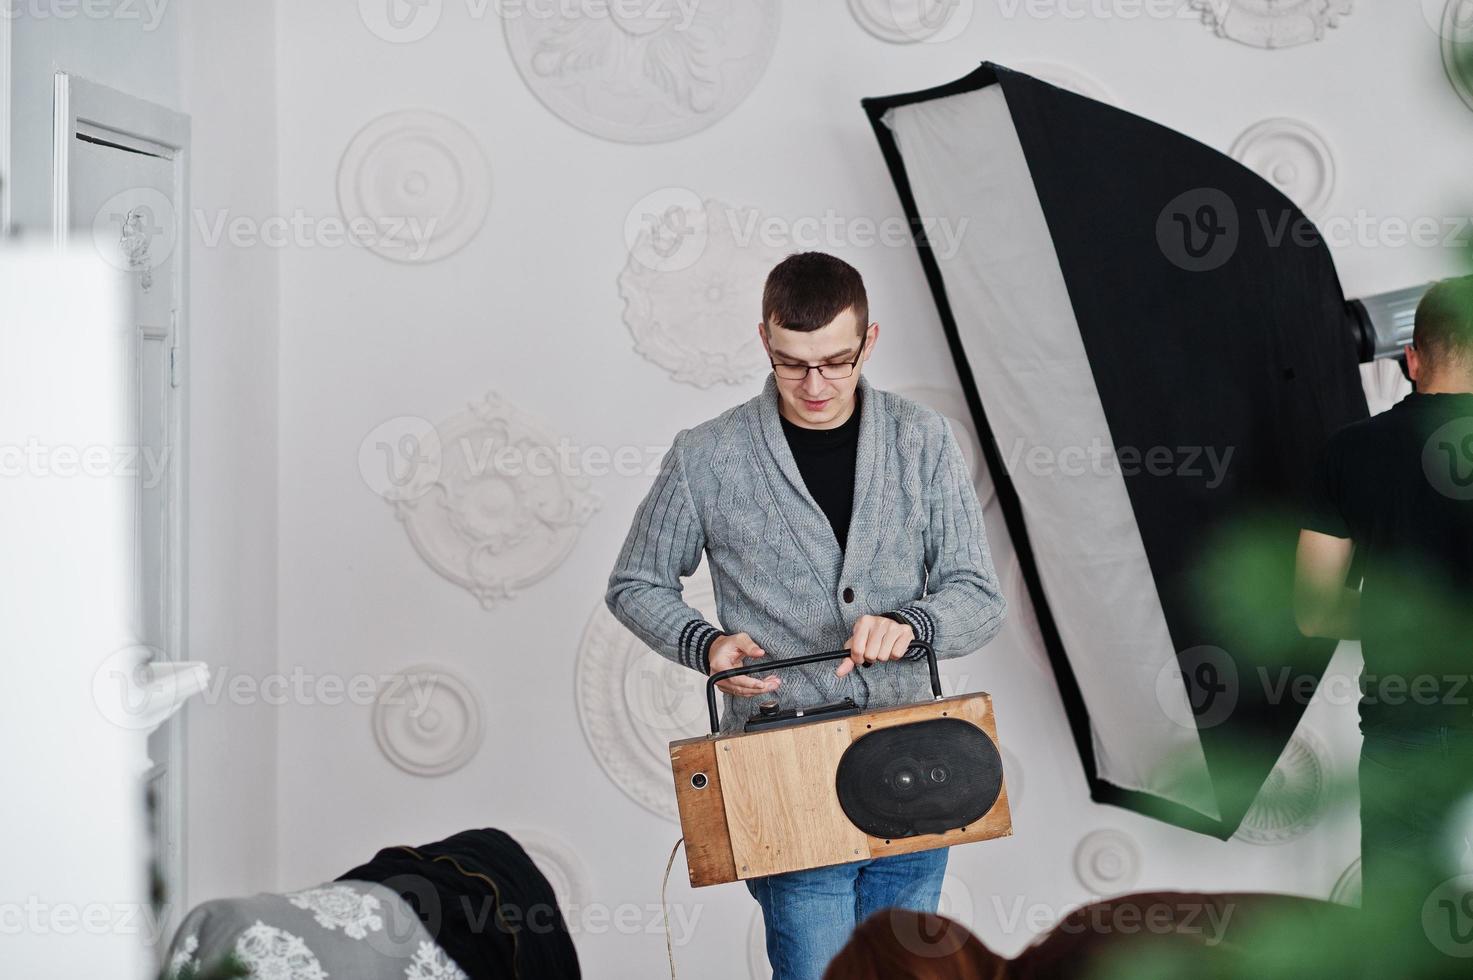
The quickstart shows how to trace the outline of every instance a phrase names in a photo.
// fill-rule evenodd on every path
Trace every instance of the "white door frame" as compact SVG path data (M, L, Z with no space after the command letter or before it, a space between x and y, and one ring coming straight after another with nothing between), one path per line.
M164 627L171 657L188 661L187 636L187 489L188 387L184 385L188 330L189 240L188 236L190 119L178 112L64 72L55 73L52 228L55 242L65 244L74 238L69 192L73 144L80 138L163 157L173 163L178 199L175 204L176 277L170 304L174 314L170 396L166 428L173 451L168 479L170 506L164 518L170 545L167 552L169 617ZM169 721L172 771L168 773L170 812L158 814L180 834L178 862L165 861L160 870L168 889L167 924L172 928L186 907L186 807L182 779L186 767L184 716L177 715Z

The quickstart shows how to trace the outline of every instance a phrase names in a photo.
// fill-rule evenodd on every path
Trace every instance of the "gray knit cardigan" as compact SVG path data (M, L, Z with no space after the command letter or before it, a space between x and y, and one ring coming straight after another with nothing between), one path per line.
M606 604L615 617L660 655L706 675L711 641L724 634L747 632L766 653L761 663L843 648L861 614L885 615L911 625L917 637L932 643L939 659L956 658L977 650L1000 630L1006 609L986 540L981 509L957 440L943 414L860 379L861 399L853 511L846 549L841 549L825 514L808 491L782 430L776 381L770 373L760 394L699 425L678 432L637 512L607 584ZM859 706L877 709L930 698L929 672L913 651L909 659L879 663L835 678L836 661L783 670L776 695L784 707L810 706L852 697ZM694 573L705 551L721 629L682 599L681 578ZM739 731L764 698L723 694L722 733Z

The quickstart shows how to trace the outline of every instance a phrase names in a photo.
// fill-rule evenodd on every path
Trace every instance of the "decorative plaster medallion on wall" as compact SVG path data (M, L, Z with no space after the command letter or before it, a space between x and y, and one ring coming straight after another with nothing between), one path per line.
M957 37L971 20L974 12L974 0L849 0L849 7L856 20L867 32L880 39L891 43L942 42Z
M1287 745L1245 816L1233 839L1261 845L1281 844L1303 835L1321 819L1326 809L1331 774L1328 750L1321 739L1302 723Z
M424 110L391 112L368 123L350 142L339 164L337 187L339 206L346 221L350 222L350 238L385 258L408 263L425 263L444 258L467 244L479 232L488 211L491 184L489 164L474 137L463 125L447 116ZM351 223L372 222L373 234L362 235L351 229Z
M509 832L528 853L552 886L560 908L570 921L586 906L591 892L587 868L575 850L562 840L537 830L518 829Z
M1469 107L1473 109L1473 0L1448 0L1440 30L1444 66L1451 82L1461 98Z
M1358 907L1362 905L1362 864L1360 858L1356 858L1338 878L1329 896L1329 900L1336 903Z
M488 609L551 573L569 554L583 525L600 504L600 496L589 490L587 477L560 472L555 438L538 423L492 392L464 412L437 426L440 456L437 477L412 498L392 501L417 551L435 571L471 592Z
M1019 71L1056 86L1104 103L1115 104L1117 100L1114 94L1096 79L1070 66L1049 62L1027 61L1010 66Z
M985 510L995 499L995 487L984 458L980 441L965 399L959 391L934 387L912 387L897 390L897 394L932 408L946 416L961 449L980 504Z
M1137 881L1141 866L1141 854L1138 844L1128 835L1120 830L1106 829L1093 832L1085 836L1076 847L1074 865L1077 878L1092 895L1105 896L1126 892Z
M476 753L482 741L481 705L475 693L463 679L441 667L420 665L399 672L381 688L372 712L373 732L379 747L388 760L408 773L423 776L442 776L463 767Z
M557 10L503 17L508 47L524 81L545 106L567 122L591 134L619 142L648 143L672 140L707 128L735 108L756 85L768 65L778 31L781 10L777 0L701 0L700 4L653 0L635 8L628 4L561 5Z
M763 243L757 230L763 217L753 209L729 206L712 200L697 203L695 196L686 191L671 198L667 206L638 204L634 212L642 215L642 226L635 231L626 224L626 238L632 238L628 260L617 281L624 304L623 320L634 337L636 352L670 372L672 379L706 389L717 382L737 385L770 371L770 363L756 331L761 311L751 306L751 297L760 295L767 273L788 254L786 249ZM665 196L657 192L644 200L657 201ZM751 233L753 237L744 245L740 236Z
M1282 48L1322 39L1327 28L1339 26L1340 18L1352 12L1353 0L1192 0L1192 7L1202 12L1202 21L1213 28L1217 35L1260 48Z
M709 732L703 675L659 656L615 618L601 599L589 620L580 643L575 682L578 713L590 750L614 783L632 799L654 813L677 823L679 819L671 776L668 742ZM683 584L683 599L711 623L718 623L713 587L705 560Z
M1314 221L1321 217L1334 189L1336 173L1332 153L1324 138L1304 122L1286 118L1273 118L1257 123L1242 134L1231 147L1230 155L1262 176L1293 201Z

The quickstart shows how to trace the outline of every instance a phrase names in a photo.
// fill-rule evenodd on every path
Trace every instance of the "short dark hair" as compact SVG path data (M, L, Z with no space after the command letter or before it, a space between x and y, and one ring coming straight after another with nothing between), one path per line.
M766 280L763 295L763 320L769 329L774 325L793 331L810 332L826 326L845 310L852 308L858 322L859 333L862 337L868 326L868 301L862 278L853 266L827 253L813 251L791 254L771 270Z
M1439 281L1421 300L1416 310L1413 343L1421 357L1434 369L1450 365L1473 368L1473 275Z

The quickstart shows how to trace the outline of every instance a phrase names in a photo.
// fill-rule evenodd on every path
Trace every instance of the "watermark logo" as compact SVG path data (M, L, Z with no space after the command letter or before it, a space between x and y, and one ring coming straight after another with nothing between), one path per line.
M1194 730L1203 730L1217 726L1228 719L1236 707L1239 691L1239 681L1236 663L1226 651L1217 646L1203 645L1186 649L1164 665L1158 673L1155 687L1158 704L1169 719L1181 727ZM1180 696L1184 688L1186 696L1185 702Z
M708 237L705 206L699 196L687 188L667 187L655 191L640 199L627 213L624 226L625 242L631 258L647 269L662 272L680 271L695 265L704 253Z
M70 21L79 19L94 20L136 21L143 32L155 31L161 24L171 0L0 0L0 20L18 20L22 18L33 21L55 20Z
M101 714L111 723L126 730L143 731L155 728L179 700L189 682L188 675L168 669L156 669L156 665L168 666L161 651L145 645L139 644L122 648L105 658L93 675L93 699Z
M1464 874L1444 881L1429 895L1422 908L1422 920L1424 931L1433 946L1446 955L1459 958L1473 957L1473 874Z
M359 472L365 483L374 493L392 502L414 500L424 495L440 478L443 464L441 440L435 426L423 418L411 416L401 416L389 420L374 428L361 442L358 453Z
M421 40L430 34L438 24L443 12L443 0L358 0L360 17L367 28L380 39L397 44L410 43Z
M1473 500L1473 417L1453 419L1435 431L1425 445L1422 460L1425 475L1435 489L1448 498L1461 501Z
M1190 190L1179 195L1166 205L1159 214L1156 227L1158 245L1169 261L1186 271L1195 272L1211 271L1223 266L1236 251L1240 233L1239 217L1236 206L1230 197L1221 189L1204 187Z

